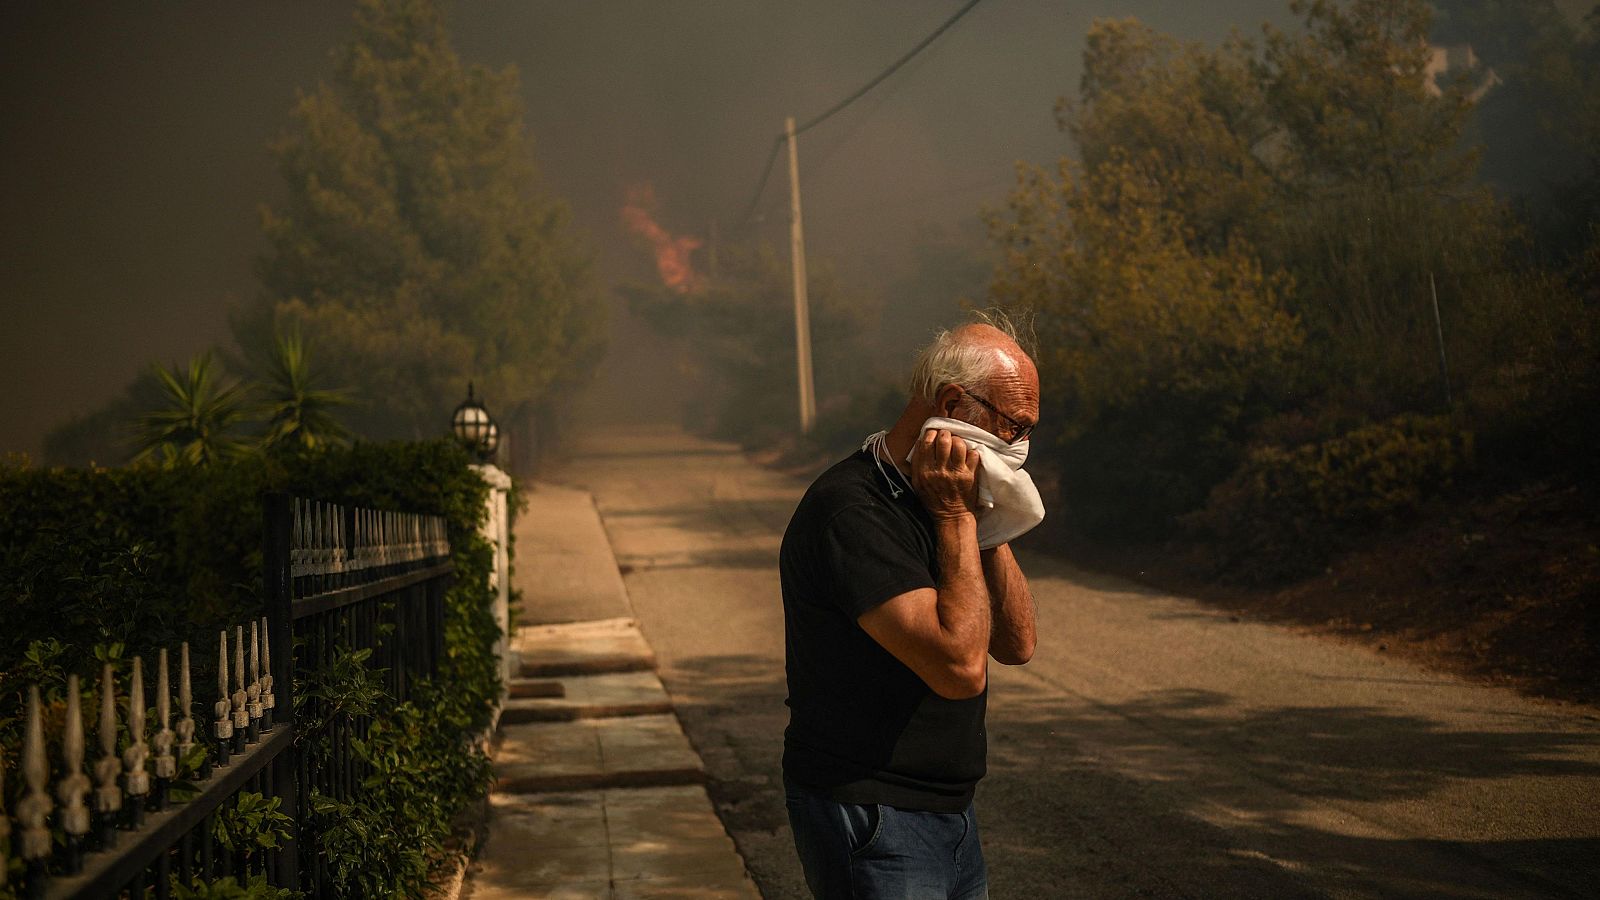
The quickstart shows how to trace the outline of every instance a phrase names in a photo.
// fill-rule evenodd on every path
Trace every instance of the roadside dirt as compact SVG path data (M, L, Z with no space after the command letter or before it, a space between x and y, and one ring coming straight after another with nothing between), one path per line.
M1322 574L1272 590L1219 585L1194 575L1192 548L1179 543L1156 547L1101 546L1058 531L1047 537L1047 546L1077 562L1200 599L1239 615L1287 624L1487 682L1507 685L1534 696L1593 704L1600 701L1600 526L1593 501L1577 488L1541 484L1433 510L1411 527L1370 534L1361 546L1331 564Z

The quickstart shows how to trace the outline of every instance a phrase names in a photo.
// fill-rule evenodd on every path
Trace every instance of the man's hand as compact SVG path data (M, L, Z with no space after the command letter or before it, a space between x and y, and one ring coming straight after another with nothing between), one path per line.
M975 513L977 506L976 474L980 463L980 454L963 439L954 436L947 430L926 429L913 447L910 459L912 487L930 514L937 520L957 518Z
M858 618L859 625L876 641L921 678L939 696L953 700L971 698L985 691L992 615L977 544L976 527L976 475L980 457L964 440L953 436L949 431L928 429L914 446L911 455L911 486L934 520L940 574L938 588L920 588L893 597Z

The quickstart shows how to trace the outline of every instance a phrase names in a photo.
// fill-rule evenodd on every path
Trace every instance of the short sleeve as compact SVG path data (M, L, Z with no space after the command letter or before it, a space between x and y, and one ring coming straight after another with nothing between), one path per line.
M892 510L869 504L856 504L841 510L824 525L817 544L818 561L824 573L823 583L829 596L852 620L894 597L911 590L935 586L926 551L907 528L907 523Z

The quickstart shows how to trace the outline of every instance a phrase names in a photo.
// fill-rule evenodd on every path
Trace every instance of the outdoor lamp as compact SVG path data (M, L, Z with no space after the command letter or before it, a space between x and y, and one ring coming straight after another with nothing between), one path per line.
M491 417L482 440L481 456L486 460L491 459L494 455L497 449L499 441L499 432L498 423Z
M473 384L469 382L467 399L457 407L452 416L452 428L455 435L481 459L486 461L495 453L499 437L497 424L484 406L474 396Z

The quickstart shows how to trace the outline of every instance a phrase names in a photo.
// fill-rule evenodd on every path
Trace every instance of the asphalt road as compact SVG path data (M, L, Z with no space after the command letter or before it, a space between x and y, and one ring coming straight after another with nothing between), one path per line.
M1600 897L1600 710L1538 702L1280 627L1237 620L1198 603L1078 570L1028 547L1025 538L1017 550L1038 602L1039 651L1025 668L991 665L989 720L990 773L977 793L993 897L1490 897ZM671 429L601 431L547 478L593 492L635 609L687 732L705 761L716 807L766 898L807 897L788 834L779 775L784 708L782 621L775 557L783 529L805 483L752 464L735 447L693 439Z

